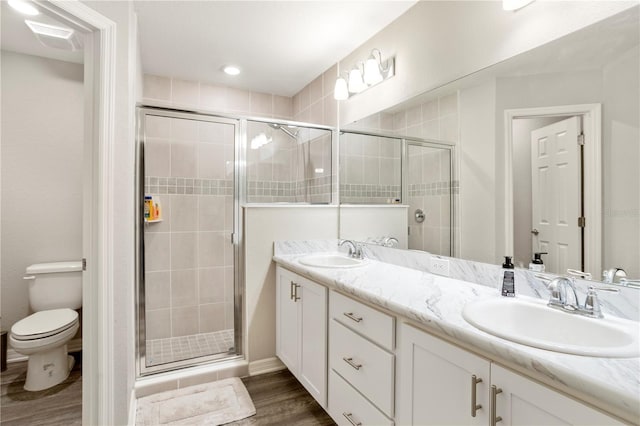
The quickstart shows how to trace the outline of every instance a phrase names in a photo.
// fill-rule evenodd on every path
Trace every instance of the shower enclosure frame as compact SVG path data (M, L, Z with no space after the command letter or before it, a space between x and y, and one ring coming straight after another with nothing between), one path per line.
M244 194L244 154L244 142L246 138L246 120L234 117L195 111L174 110L170 108L138 105L136 113L136 169L135 186L136 224L135 259L137 280L136 287L135 313L136 321L136 377L143 377L159 373L212 363L216 361L242 359L244 355L243 315L244 299L244 268L241 201ZM233 245L234 263L234 355L227 352L176 361L150 366L146 366L146 343L144 245L144 160L145 118L146 114L179 119L188 119L234 125L233 209L233 228L229 237Z
M410 145L431 148L443 149L449 151L449 167L450 197L449 201L450 207L450 248L448 256L452 257L456 255L457 245L455 238L455 230L457 223L455 193L453 184L457 175L456 164L456 148L454 144L449 142L405 136L388 132L379 132L353 129L339 129L339 135L346 134L344 133L376 137L382 137L401 141L400 163L401 177L401 203L404 204L409 197L409 173L407 165L408 161L408 146ZM338 195L338 205L343 203ZM339 171L338 178L340 180Z

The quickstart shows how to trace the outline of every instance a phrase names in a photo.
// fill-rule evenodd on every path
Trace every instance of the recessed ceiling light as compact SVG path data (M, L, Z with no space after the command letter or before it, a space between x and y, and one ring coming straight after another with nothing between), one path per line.
M13 9L23 14L33 16L40 14L37 8L31 4L23 0L9 0L8 3Z
M234 76L239 74L240 73L240 69L237 67L232 65L228 65L224 67L223 70L226 74Z
M62 39L68 39L74 34L74 30L67 28L50 25L28 20L25 20L26 25L36 34Z

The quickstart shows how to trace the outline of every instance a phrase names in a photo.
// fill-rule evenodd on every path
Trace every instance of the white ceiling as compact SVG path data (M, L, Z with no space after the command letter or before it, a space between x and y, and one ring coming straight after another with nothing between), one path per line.
M316 77L348 54L413 6L416 1L384 1L378 0L358 1L162 1L134 1L138 16L143 70L147 73L220 84L249 90L290 96L296 93ZM227 76L220 70L225 64L233 64L242 68L242 73L234 77Z

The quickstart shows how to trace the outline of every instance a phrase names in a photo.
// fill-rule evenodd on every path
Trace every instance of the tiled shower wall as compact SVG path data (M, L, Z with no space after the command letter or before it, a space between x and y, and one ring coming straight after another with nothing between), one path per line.
M450 236L450 196L458 197L459 187L457 180L450 181L450 161L446 150L419 149L409 161L409 180L408 185L409 199L402 202L409 204L409 248L423 250L436 254L450 255ZM363 131L380 132L436 141L456 145L459 139L459 121L458 92L391 113L378 113L352 124L348 128ZM341 142L341 158L347 158L346 168L341 176L346 176L347 180L341 179L341 200L346 202L377 203L384 200L365 193L354 199L348 187L350 176L349 163L353 163L360 149L356 144L350 147ZM422 209L426 214L425 222L420 223L415 221L415 209ZM364 160L368 154L363 151ZM399 163L399 154L395 163Z
M145 194L150 194L161 203L161 222L145 224L145 287L146 339L151 340L233 329L234 313L234 268L233 249L229 237L233 228L233 161L234 125L147 115L145 130Z

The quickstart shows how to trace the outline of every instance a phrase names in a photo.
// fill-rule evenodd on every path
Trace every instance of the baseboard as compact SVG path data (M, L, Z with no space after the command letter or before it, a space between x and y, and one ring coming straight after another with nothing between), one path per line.
M277 357L271 357L273 358L268 358L250 362L249 365L249 375L252 376L282 370L287 368Z
M28 356L17 352L12 348L7 349L7 363L11 363L24 361L28 361ZM72 340L67 344L68 352L78 352L82 350L82 338L78 338Z

